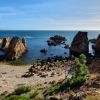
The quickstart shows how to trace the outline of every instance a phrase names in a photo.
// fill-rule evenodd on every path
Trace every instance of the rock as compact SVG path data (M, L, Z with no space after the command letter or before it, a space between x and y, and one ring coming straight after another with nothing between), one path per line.
M40 52L43 53L47 53L47 51L44 47L44 49L41 49Z
M24 44L20 41L19 37L13 37L9 45L6 55L6 59L9 60L14 60L20 58L27 50L25 46L25 44ZM24 42L25 42L25 41L24 40Z
M83 32L79 31L74 38L71 44L70 50L71 51L69 52L75 56L77 56L83 53L83 54L87 54L88 53L89 45L87 34L87 32Z
M3 39L0 39L0 44L2 44Z
M64 48L67 49L69 48L69 45L67 44L65 44Z
M55 74L56 73L52 72L50 77L53 77Z
M93 47L94 50L96 55L99 56L100 56L100 34L99 34L96 40L96 42L94 46Z
M92 73L96 72L100 73L100 58L95 58L89 66L91 72L94 72Z
M9 46L10 42L11 41L9 37L5 38L4 38L2 42L1 48L4 50L7 50Z
M96 39L90 39L89 42L94 43L96 43Z
M46 78L48 75L49 74L43 73L39 73L39 76L43 78Z
M24 37L23 36L22 41L23 44L26 48L27 46L26 45L26 41Z
M64 44L66 40L66 38L62 36L56 35L54 37L50 37L49 41L48 39L47 42L49 46L56 46L62 44Z

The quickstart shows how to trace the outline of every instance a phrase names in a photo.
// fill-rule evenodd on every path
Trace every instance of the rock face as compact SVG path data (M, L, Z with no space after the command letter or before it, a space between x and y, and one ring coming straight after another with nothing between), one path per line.
M75 56L77 56L83 53L83 54L87 54L88 52L89 45L88 41L87 32L82 32L80 30L74 38L71 45L70 49L70 53L74 55Z
M99 34L96 41L95 45L93 47L94 50L96 55L100 56L100 34Z
M10 42L10 38L8 37L3 39L1 47L3 50L7 50L9 46Z
M22 39L22 43L19 38L20 37L13 37L9 45L8 49L6 53L6 59L9 60L13 60L17 59L23 55L27 50L26 46L26 42L25 39Z

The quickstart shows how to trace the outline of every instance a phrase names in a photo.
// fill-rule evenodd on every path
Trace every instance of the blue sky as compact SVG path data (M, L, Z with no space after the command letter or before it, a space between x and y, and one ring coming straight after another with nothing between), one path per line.
M17 30L100 30L100 0L0 0L0 29Z

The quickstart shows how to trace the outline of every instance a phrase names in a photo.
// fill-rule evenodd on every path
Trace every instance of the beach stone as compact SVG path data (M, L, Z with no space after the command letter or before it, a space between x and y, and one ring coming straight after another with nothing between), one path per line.
M87 32L83 32L79 31L74 38L71 44L70 51L71 55L77 56L83 53L83 54L87 54L88 53L89 45L88 39Z
M53 77L55 74L55 72L52 72L50 77Z
M39 76L45 78L49 75L45 73L40 73Z
M27 50L27 49L24 45L26 44L24 44L20 41L19 37L13 37L11 41L10 42L6 55L6 59L9 60L14 60L20 58Z

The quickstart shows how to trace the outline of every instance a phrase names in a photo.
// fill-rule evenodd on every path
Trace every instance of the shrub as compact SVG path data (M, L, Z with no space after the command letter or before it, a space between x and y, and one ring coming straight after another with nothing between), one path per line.
M87 78L89 71L88 72L88 67L86 65L86 56L83 54L82 54L78 57L80 58L75 58L75 72L72 76L72 77L69 81L69 85L74 86L78 85L78 86L82 84Z
M20 86L22 87L17 87L19 88L15 89L15 91L13 92L7 96L6 96L4 100L32 100L30 99L39 100L45 100L41 98L43 98L42 92L41 94L38 90L34 89L33 91L32 88L29 86ZM40 97L39 98L39 96L40 96Z
M38 91L35 90L30 92L24 95L28 96L26 97L32 98L36 97L38 95Z
M5 98L4 100L29 100L31 99L25 96L12 95L10 96Z
M15 90L12 94L16 95L20 95L24 93L30 92L32 89L30 86L22 86L20 87L19 87L16 89Z
M75 61L74 67L75 65L75 72L72 76L71 79L66 80L61 84L57 84L51 87L46 91L45 96L48 95L52 95L60 91L62 91L66 88L68 87L72 87L79 86L83 84L87 78L89 71L88 72L88 67L86 65L86 56L82 54L78 57L80 58L75 58L75 59L74 63Z

